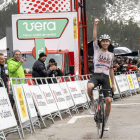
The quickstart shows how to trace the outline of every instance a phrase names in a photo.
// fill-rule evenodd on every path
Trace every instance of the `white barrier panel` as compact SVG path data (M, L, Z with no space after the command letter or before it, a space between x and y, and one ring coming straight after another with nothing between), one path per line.
M11 104L9 100L9 98L5 88L4 87L0 87L0 130L2 130L12 127L17 126L17 123L12 109Z
M136 74L131 74L132 79L134 87L136 88L134 89L138 89L139 87L139 86Z
M73 106L74 106L74 102L73 101L70 93L66 83L62 82L61 84L60 82L60 86L62 90L64 96L67 102L69 108Z
M25 97L26 98L29 109L30 113L32 118L37 116L37 114L34 104L31 92L30 93L29 85L27 84L22 84L23 89Z
M85 101L83 97L82 98L82 94L78 84L77 81L73 81L71 82L67 82L68 87L70 91L74 101L76 105L85 103Z
M17 101L17 105L19 112L20 117L21 119L21 123L23 123L29 120L29 118L27 108L25 97L23 92L22 85L18 84L14 84L12 85L14 90L15 96L15 100Z
M125 74L121 74L121 77L123 81L126 91L130 89L129 85L128 80Z
M47 105L51 113L55 112L59 111L58 110L55 100L49 87L49 85L45 84L41 85L39 85L39 87L44 96L47 103Z
M130 88L130 89L134 89L133 80L132 82L131 74L129 74L125 76L127 76L127 77Z
M87 98L89 102L90 100L90 99L87 92L87 86L88 80L85 80L81 81L81 82L85 90L85 93L87 94Z
M43 116L50 114L50 111L48 107L47 106L46 100L45 99L42 93L43 92L41 92L39 87L35 85L29 86L30 88L30 90L32 94L34 101L38 110L42 117Z
M76 81L78 84L81 91L83 97L86 103L88 101L86 95L85 89L82 83L82 81L78 80L80 81Z
M115 85L116 91L115 89L114 95L117 94L119 94L118 88L116 82L115 78L114 80ZM111 89L112 87L112 85L111 78L109 78Z
M61 89L59 85L60 84L55 83L53 84L49 84L50 87L52 92L54 95L56 102L58 106L59 110L63 110L68 109L68 106L64 96L61 91Z
M117 75L116 77L115 75L115 79L117 84L119 88L119 91L122 92L126 91L123 81L121 77L121 75Z

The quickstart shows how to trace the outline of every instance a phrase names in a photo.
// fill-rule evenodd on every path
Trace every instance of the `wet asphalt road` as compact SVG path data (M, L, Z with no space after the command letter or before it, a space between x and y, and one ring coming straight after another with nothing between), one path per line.
M54 119L56 124L52 124L50 120L45 121L47 128L44 128L42 124L42 129L39 129L36 125L35 130L36 128L36 133L31 134L26 129L25 132L25 140L96 140L97 138L97 131L96 126L94 120L92 116L88 116L90 115L89 110L82 111L84 110L80 109L79 111L80 113L78 114L72 113L73 117L80 116L84 116L83 118L79 118L75 120L75 122L70 124L68 123L72 118L67 114L62 114L63 120L61 121L58 117ZM107 131L104 132L103 140L140 140L140 94L127 98L125 98L121 100L117 100L113 102L112 103L112 108L110 116L108 123L110 127L110 129L107 133ZM7 140L19 140L18 133L8 134Z

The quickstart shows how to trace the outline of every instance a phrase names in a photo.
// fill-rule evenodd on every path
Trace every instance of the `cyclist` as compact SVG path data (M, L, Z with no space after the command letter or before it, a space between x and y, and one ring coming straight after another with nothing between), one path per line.
M109 79L109 74L111 79L112 84L112 88L114 92L115 90L114 79L113 62L114 58L114 54L108 51L108 48L110 44L111 38L110 40L110 36L105 34L100 36L100 38L98 43L97 36L97 24L99 23L99 19L95 19L94 23L93 34L93 38L94 56L94 72L93 76L89 82L88 81L87 87L88 91L88 95L90 96L91 90L93 87L97 87L100 83L101 84L103 89L111 89ZM108 127L107 123L111 109L111 101L112 95L111 91L105 91L103 92L104 96L106 105L105 112L105 124L104 131L108 131L109 129L109 125ZM92 94L91 101L91 108L90 112L91 114L95 114L94 105L94 101L93 96ZM101 47L99 47L99 43L100 43Z

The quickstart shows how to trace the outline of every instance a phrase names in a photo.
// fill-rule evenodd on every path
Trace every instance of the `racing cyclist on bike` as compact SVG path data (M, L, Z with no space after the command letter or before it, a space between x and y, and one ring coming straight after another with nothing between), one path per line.
M101 49L99 46L97 38L97 24L99 23L99 19L95 19L94 23L93 34L93 39L94 57L94 72L93 76L90 80L87 85L88 92L89 98L90 96L91 90L93 87L97 87L100 83L101 84L103 89L111 89L109 79L109 74L111 79L112 85L113 92L114 90L115 92L114 76L113 66L114 54L108 51L108 48L110 44L111 38L110 40L110 36L105 34L100 36L99 42L101 45ZM107 131L109 130L109 125L108 127L107 123L111 109L111 101L112 95L111 90L109 91L105 90L107 91L103 91L104 96L106 105L105 112L105 125L104 130ZM94 104L93 94L91 98L91 108L90 113L95 115Z

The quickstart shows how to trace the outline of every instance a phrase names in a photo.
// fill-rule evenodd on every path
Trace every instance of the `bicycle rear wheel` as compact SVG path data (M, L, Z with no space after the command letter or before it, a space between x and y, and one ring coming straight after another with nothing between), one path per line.
M98 111L97 116L98 120L97 118L98 121L96 122L97 128L97 130L98 138L102 138L103 137L104 129L104 104L103 99L100 103L99 105L98 103Z

